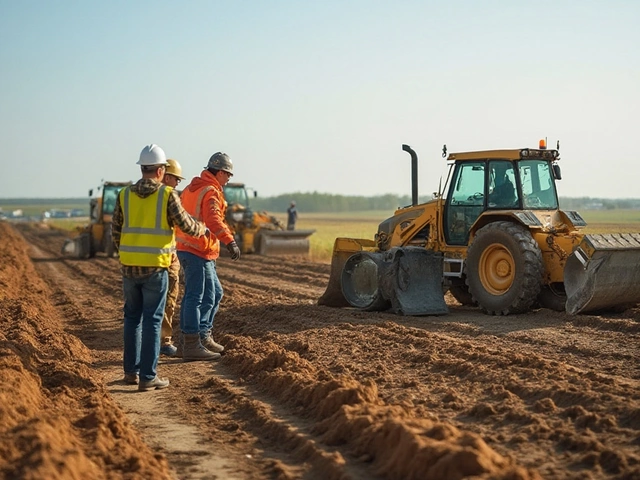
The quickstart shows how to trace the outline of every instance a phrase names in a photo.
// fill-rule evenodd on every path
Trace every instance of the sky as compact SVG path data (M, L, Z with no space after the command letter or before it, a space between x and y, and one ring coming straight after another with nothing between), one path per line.
M563 178L557 186L562 197L638 198L640 121L640 3L636 0L555 0L551 1L473 0L322 0L153 1L137 0L0 0L0 136L2 175L0 198L51 198L82 197L103 181L134 181L141 177L137 161L143 147L154 142L181 163L186 178L199 175L212 153L223 150L234 161L234 181L243 182L264 197L297 192L371 196L386 194L411 195L411 163L401 144L409 144L418 154L419 195L435 192L449 170L441 148L452 152L537 146L540 138L546 138L551 149L559 140Z

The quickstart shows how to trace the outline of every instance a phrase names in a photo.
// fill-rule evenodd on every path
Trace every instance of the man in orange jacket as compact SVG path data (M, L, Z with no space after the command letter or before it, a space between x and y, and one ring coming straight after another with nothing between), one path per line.
M204 222L210 233L200 238L194 238L179 230L176 231L177 254L184 272L185 288L180 310L180 327L183 334L183 361L204 360L218 359L224 347L213 340L211 333L215 316L224 292L216 272L216 261L220 252L220 241L225 244L233 261L240 258L240 250L234 239L233 233L225 222L226 204L223 189L233 175L233 165L228 155L218 151L209 160L208 164L199 177L194 177L189 185L182 191L181 200L185 210L195 218Z

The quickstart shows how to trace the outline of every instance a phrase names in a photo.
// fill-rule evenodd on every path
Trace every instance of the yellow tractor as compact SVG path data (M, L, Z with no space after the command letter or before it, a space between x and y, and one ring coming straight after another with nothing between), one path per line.
M487 314L504 315L527 312L538 305L572 314L624 307L640 302L640 234L626 233L599 235L581 233L586 224L578 212L559 210L556 182L561 179L559 149L546 149L546 140L541 140L538 148L508 149L447 154L445 145L443 155L450 163L449 174L443 190L436 193L431 201L418 205L417 170L417 154L407 144L401 147L412 156L412 205L396 210L393 216L380 224L373 240L337 238L334 247L329 285L318 304L338 307L349 306L367 310L385 310L391 308L395 313L409 315L439 315L449 313L443 294L448 290L462 305L477 305Z
M78 258L92 258L99 252L103 252L109 257L115 257L115 251L112 239L112 217L118 195L122 188L129 186L132 182L105 182L97 189L103 191L99 197L93 197L93 189L89 190L90 202L90 223L77 229L77 235L73 238L66 241L62 249L62 253Z
M227 223L234 232L235 239L243 254L254 253L267 256L276 255L308 255L310 248L309 238L316 230L286 230L284 224L275 217L264 211L260 212L254 211L250 206L248 190L243 183L229 183L223 187L225 198L228 204L226 219ZM254 190L253 195L258 196Z

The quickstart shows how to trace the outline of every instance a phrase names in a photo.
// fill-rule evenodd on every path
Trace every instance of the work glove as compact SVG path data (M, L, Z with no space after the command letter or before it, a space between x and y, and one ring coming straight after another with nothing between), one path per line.
M231 259L235 261L239 259L241 253L239 248L236 242L234 241L233 241L227 245L227 249L231 255Z

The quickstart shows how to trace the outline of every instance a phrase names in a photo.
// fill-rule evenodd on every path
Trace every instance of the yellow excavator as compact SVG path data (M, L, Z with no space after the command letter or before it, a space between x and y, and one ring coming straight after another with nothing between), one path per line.
M258 196L256 192L247 188L244 183L229 183L222 188L228 205L226 219L227 223L234 232L235 239L242 252L246 254L255 253L268 256L283 255L308 255L310 250L310 242L309 238L316 230L287 230L282 222L272 215L263 211L254 211L250 206L249 191L252 191L254 196Z
M90 224L76 228L76 237L66 240L62 248L62 253L77 258L92 258L99 252L103 252L109 257L115 257L115 249L112 240L112 217L118 195L122 188L129 186L132 182L104 182L97 190L102 192L100 196L93 197L93 189L89 190L90 204Z
M391 309L399 315L441 315L449 312L443 296L447 289L462 305L476 305L489 315L521 314L539 306L573 314L623 308L640 302L640 233L586 234L580 231L587 225L578 212L560 210L555 182L561 179L559 147L547 150L545 140L541 140L538 148L508 149L447 154L446 144L442 153L451 165L445 187L425 203L418 204L417 169L417 153L408 145L401 146L412 158L412 205L395 210L394 216L381 222L373 239L336 238L334 246L329 284L318 304L336 307L353 307L370 311Z

